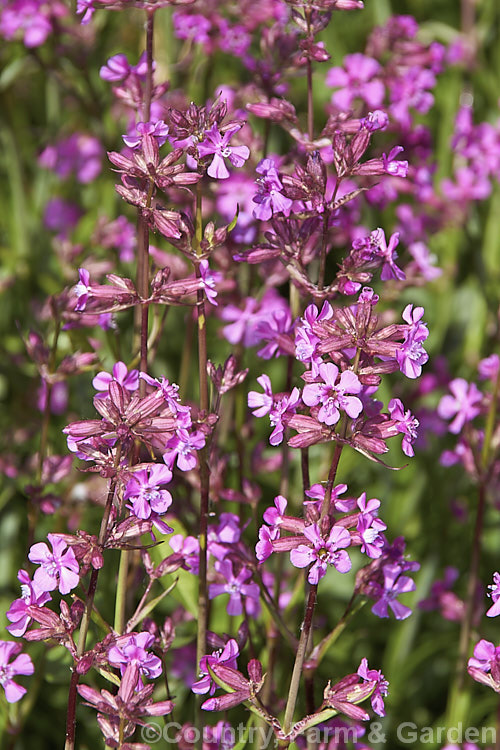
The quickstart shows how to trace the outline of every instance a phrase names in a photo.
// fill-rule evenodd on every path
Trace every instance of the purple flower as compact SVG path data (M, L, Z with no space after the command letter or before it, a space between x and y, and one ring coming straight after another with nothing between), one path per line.
M249 408L255 410L251 413L256 417L262 417L270 413L273 406L273 398L271 382L266 373L257 378L257 382L260 384L265 393L261 394L255 391L251 391L248 393L247 400Z
M492 688L495 692L500 693L500 647L495 647L493 643L482 639L476 645L474 649L473 655L468 662L468 674L475 680Z
M232 562L226 559L215 564L216 571L226 579L226 583L222 584L209 584L209 598L211 599L222 594L229 594L230 596L227 608L228 615L241 615L243 612L243 606L242 597L249 597L258 601L259 599L259 586L255 583L243 583L252 576L252 572L243 566L236 577L233 573L233 566Z
M88 298L91 293L90 280L90 273L84 268L78 268L79 277L79 281L75 286L73 291L77 297L77 304L75 307L75 311L84 311Z
M363 99L370 109L376 109L380 107L384 99L385 91L383 83L376 78L381 68L380 64L372 58L359 53L345 55L344 62L345 68L337 67L331 68L327 74L326 79L327 85L340 88L332 96L332 102L339 110L346 111L351 109L354 99L359 98Z
M30 624L32 619L28 612L28 608L33 605L41 607L46 603L51 600L50 594L31 581L30 577L26 571L21 569L18 573L18 579L21 583L21 598L15 600L7 612L6 617L12 623L5 628L14 636L19 637L23 636Z
M84 14L81 20L81 24L84 25L90 23L92 16L95 11L94 4L94 0L77 0L77 4L76 11L77 14L83 13Z
M442 617L451 621L461 621L465 612L464 602L454 593L451 590L458 577L459 573L457 569L451 566L449 566L445 569L443 579L434 581L431 587L429 596L418 603L419 608L425 611L439 610Z
M255 346L262 338L258 332L260 322L268 319L271 315L279 310L289 310L288 306L285 300L277 293L275 289L271 288L264 293L260 303L253 297L246 297L243 310L233 305L226 305L221 312L221 318L226 321L234 321L222 329L224 337L233 345L243 341L245 347Z
M448 419L454 417L448 428L453 434L457 434L461 431L465 424L475 418L480 412L480 406L482 399L482 395L474 383L469 384L467 381L461 378L457 378L449 383L449 389L453 395L446 395L442 397L437 410L439 416L444 419Z
M238 542L241 535L241 530L239 526L239 517L232 513L228 512L224 512L220 514L219 524L216 526L212 525L208 527L207 542L207 546L208 552L218 560L223 560L230 552L230 546Z
M237 57L240 57L244 55L251 43L251 37L243 25L238 24L231 26L226 19L221 18L219 24L219 45L221 50Z
M313 332L313 325L324 320L330 320L333 315L333 310L329 302L325 300L320 312L314 304L309 305L306 309L295 334L295 355L298 360L304 362L316 362L321 363L321 359L315 350L320 340Z
M166 465L154 464L147 469L142 469L136 472L126 485L124 496L124 500L132 500L131 509L138 518L148 519L153 512L159 515L165 514L172 502L172 495L166 490L161 490L159 486L170 483L172 476L172 472Z
M267 508L263 515L263 519L269 526L274 527L280 524L285 513L287 505L287 499L280 495L277 495L274 500L274 507Z
M430 253L429 248L422 242L418 241L408 245L408 250L414 260L411 266L414 266L416 271L427 281L432 281L437 278L442 274L442 269L435 265L436 257Z
M421 343L428 337L428 332L426 324L420 322L424 314L424 308L420 307L413 309L413 305L409 304L405 308L402 315L403 319L408 323L409 327L405 335L405 339L402 345L396 351L396 359L401 371L408 378L414 379L420 376L422 370L422 366L428 361L428 356Z
M489 596L493 599L493 604L486 613L486 616L491 617L495 617L500 615L500 575L497 571L493 575L493 584L489 585L488 587L490 590Z
M192 685L192 691L197 694L204 694L209 693L213 695L217 687L215 683L212 679L208 671L207 664L212 668L214 664L225 664L228 668L237 669L237 658L239 654L239 646L235 639L230 639L223 649L219 649L201 658L199 666L200 670L200 679Z
M358 517L357 525L356 529L361 539L361 551L371 558L380 558L384 544L381 534L387 528L386 524L377 517L380 504L379 499L373 498L367 501L365 492L363 492L357 500L357 504L361 512Z
M210 270L208 260L201 260L199 266L200 275L203 289L204 289L206 297L210 304L217 306L218 304L216 300L217 294L216 287L216 283L222 279L222 274Z
M355 507L356 501L352 498L339 499L341 495L345 493L347 489L347 484L339 484L332 489L331 496L331 506L337 511L345 513L352 511ZM312 499L303 501L305 505L315 505L319 513L325 494L326 486L321 484L313 484L309 489L305 491L305 495Z
M39 162L42 166L55 172L61 178L66 180L73 172L80 183L87 184L93 181L100 173L103 151L101 144L95 137L82 133L75 133L65 139L60 140L57 144L46 147L39 157Z
M105 65L101 66L99 74L102 79L111 82L118 82L124 80L130 73L131 67L125 54L119 53L108 59Z
M302 399L306 405L311 406L321 405L317 416L318 420L330 426L336 424L340 418L340 409L344 411L352 418L357 418L361 412L363 407L360 399L355 396L345 395L358 393L362 390L362 386L356 374L348 369L341 374L338 384L336 383L339 372L338 367L332 363L321 363L318 368L318 375L323 382L308 383L303 390Z
M201 159L212 154L214 157L207 170L208 175L216 179L226 179L230 176L223 159L227 158L234 167L241 167L250 156L250 152L247 146L229 146L229 142L233 135L241 129L239 125L228 129L221 137L217 124L214 124L210 130L206 131L204 140L198 144L198 153Z
M404 150L402 146L395 146L390 152L388 156L384 153L382 156L382 161L386 174L398 177L406 177L408 172L408 161L404 160L396 160L396 156Z
M34 673L34 667L30 657L26 654L21 654L22 646L14 642L0 641L0 684L4 689L7 702L11 703L18 702L26 692L27 689L14 682L13 677L17 675L30 675ZM11 662L12 656L17 657Z
M174 551L174 552L183 556L184 560L182 567L197 576L199 569L199 543L197 539L191 536L183 537L181 533L173 536L169 540L169 545Z
M369 236L376 248L376 255L384 260L381 273L381 280L385 281L391 279L404 280L406 277L404 272L396 265L395 261L398 256L395 249L399 243L399 233L393 233L390 238L389 244L387 244L384 231L379 228Z
M172 17L175 34L177 38L188 40L201 44L205 44L210 41L209 34L211 27L210 21L204 16L200 14L188 14L177 10Z
M388 405L389 412L393 420L397 423L396 427L399 432L403 433L402 448L404 453L409 457L414 457L413 444L417 438L417 430L419 422L408 409L405 413L403 403L398 399L392 399Z
M68 385L67 381L60 381L53 383L50 393L50 409L53 414L61 415L65 413L67 409L69 400L68 395ZM47 405L48 389L47 382L43 379L37 394L37 408L42 412L44 411Z
M59 237L66 239L69 235L71 231L77 224L82 215L81 209L75 204L60 198L52 198L47 202L44 212L44 225L51 231L57 232Z
M175 462L177 462L177 467L182 471L189 471L195 468L197 460L197 451L204 447L205 443L205 435L200 431L195 431L190 433L184 429L179 429L174 437L169 440L166 446L167 450L163 455L163 459L169 468L172 468Z
M169 129L165 122L162 119L154 122L138 122L136 126L136 135L122 135L123 139L126 145L130 148L136 149L142 146L143 136L148 135L155 139L156 142L159 148L166 142Z
M268 525L262 525L259 529L259 540L256 545L255 550L257 559L260 563L272 555L273 549L272 542L280 537L280 532L279 527L270 528Z
M92 384L95 389L102 392L97 394L96 398L104 398L108 395L109 389L109 385L112 381L117 382L129 391L133 391L137 390L139 383L139 375L138 370L134 369L129 372L126 366L122 361L117 361L112 369L112 374L103 371L98 373L93 379Z
M146 651L154 644L155 639L153 635L146 632L140 633L132 633L120 636L116 640L115 645L108 650L107 657L109 662L112 666L119 667L121 675L123 676L128 665L133 664L137 666L139 671L139 679L135 689L140 690L142 686L141 675L148 679L156 679L162 673L162 664L160 658Z
M62 595L67 594L79 584L79 566L73 551L62 538L55 534L48 534L47 537L52 547L52 552L44 542L37 543L31 546L28 556L30 561L41 566L35 571L33 582L42 591L51 591L57 588Z
M397 601L396 597L403 593L414 591L416 587L415 582L408 576L401 575L403 569L401 565L397 564L388 564L383 566L384 585L376 584L375 589L373 593L378 600L373 606L371 611L379 617L384 618L388 617L388 606L392 610L395 616L398 620L407 618L411 613L411 609Z
M181 405L178 393L179 389L178 385L174 383L170 383L168 379L164 378L163 376L158 379L153 378L145 373L140 372L139 377L145 380L150 386L160 389L164 398L172 412L176 415L179 411L189 415L189 407L183 406Z
M255 170L263 176L257 180L259 191L252 199L257 205L253 210L254 217L260 220L265 221L269 219L276 213L282 213L288 217L290 213L293 201L282 194L283 186L279 178L275 163L272 159L267 158L260 161Z
M147 72L147 57L146 52L143 52L136 66L131 66L128 61L126 55L120 53L109 58L106 64L100 68L99 74L102 79L111 82L118 82L124 80L131 74L137 75L141 79L145 79ZM153 60L153 70L155 70L156 64Z
M351 542L350 534L345 528L334 525L326 539L321 536L318 525L315 523L304 528L304 534L311 546L303 544L290 551L290 560L294 566L302 568L313 563L308 575L308 582L315 585L326 574L327 566L332 565L341 573L347 573L351 567L351 560L343 548L348 547Z
M469 660L468 665L487 673L491 670L493 664L500 664L500 647L495 647L493 643L487 641L483 639L476 644L473 655Z
M279 445L283 439L286 418L292 415L301 403L300 392L298 388L294 387L290 395L286 395L275 403L269 414L271 426L274 427L269 439L270 444L274 446Z
M2 2L2 8L0 22L0 34L10 41L19 31L23 32L24 45L29 48L37 47L43 44L53 29L51 16L55 18L65 16L68 11L63 4L54 0L51 4L43 3L38 0L15 0L11 2Z
M479 362L478 366L478 370L480 379L484 380L489 379L495 382L497 378L500 367L500 358L498 354L492 354Z
M268 342L263 348L258 351L258 355L266 360L276 356L284 355L293 353L293 345L290 336L292 332L292 323L291 314L289 309L279 309L272 312L269 317L259 321L256 332L260 340Z
M239 209L237 223L231 233L231 239L238 243L251 244L256 236L256 229L253 214L254 205L253 200L255 189L254 183L248 175L243 172L233 172L228 179L218 185L216 200L216 205L223 219L228 223L232 222Z
M364 681L377 682L374 691L371 696L371 705L376 714L382 717L385 716L385 710L383 698L387 695L389 684L380 670L369 669L367 659L363 658L357 671L357 673Z

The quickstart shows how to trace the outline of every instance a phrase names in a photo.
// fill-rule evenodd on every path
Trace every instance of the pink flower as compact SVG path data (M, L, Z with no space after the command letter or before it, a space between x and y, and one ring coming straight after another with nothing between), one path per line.
M108 395L109 385L114 380L131 392L137 390L139 382L139 373L135 368L129 372L126 366L122 361L118 361L113 367L112 374L105 372L99 372L93 379L92 384L95 389L104 393L97 394L96 398L104 398Z
M288 217L290 213L293 201L282 194L283 186L279 178L275 163L272 159L267 158L260 161L256 169L256 171L263 176L257 180L259 188L258 193L253 197L253 201L257 204L253 210L254 217L260 220L265 221L269 219L276 213L282 213Z
M0 641L0 684L4 689L7 702L12 703L17 702L26 693L26 689L14 682L13 677L17 675L30 675L34 673L34 667L30 657L26 654L21 654L22 645L14 642ZM10 661L13 656L17 656L14 661Z
M225 664L228 668L237 669L237 663L236 659L239 654L239 649L238 644L235 639L230 639L223 648L201 658L199 666L200 670L200 678L192 686L192 691L197 694L204 694L209 693L213 695L216 689L216 685L210 676L207 666L208 664L212 669L215 664Z
M408 409L405 413L403 403L398 399L392 399L387 406L392 419L396 421L396 429L403 434L402 447L405 454L409 457L414 457L413 443L417 438L417 430L419 422Z
M250 156L250 152L247 146L229 146L229 142L232 136L240 129L240 125L230 128L221 136L216 123L206 132L204 140L198 144L198 153L201 159L212 154L214 157L207 170L208 175L216 179L226 179L230 176L223 159L227 158L234 167L241 167Z
M197 451L204 447L205 443L205 435L200 431L195 431L191 433L184 429L179 429L174 437L169 440L167 444L167 450L163 455L163 460L171 469L176 461L177 467L182 471L189 471L195 468L197 460Z
M183 563L182 567L195 575L198 575L199 565L199 543L197 539L191 536L183 537L182 534L176 534L169 539L169 544L176 554L182 555L183 559Z
M169 129L163 120L159 120L155 122L138 122L135 128L136 130L136 135L122 135L125 144L130 148L136 149L143 145L143 136L148 135L155 139L156 142L159 148L166 142Z
M118 637L115 645L110 648L107 655L109 663L113 666L120 668L120 673L123 676L128 665L133 664L138 667L139 673L147 679L156 679L162 673L162 667L161 660L156 656L147 651L154 643L154 636L146 632L132 633ZM142 688L142 682L139 677L136 687L136 691Z
M90 279L90 273L84 268L78 268L79 277L79 281L75 286L73 290L77 298L77 304L75 307L75 311L83 311L85 308L89 294L91 294Z
M152 512L160 515L165 514L172 502L172 497L169 491L159 489L161 485L168 484L172 478L172 472L166 465L154 464L148 468L136 471L126 486L124 494L124 500L132 500L131 508L135 516L142 519L147 519L151 516Z
M383 103L385 91L384 84L376 77L380 70L381 66L376 60L360 53L345 55L344 62L345 68L337 67L331 68L327 74L326 81L327 85L339 88L332 96L332 103L340 110L347 111L351 109L354 99L359 98L363 99L370 109L377 109Z
M217 294L216 285L222 278L222 274L210 270L208 260L201 260L199 266L202 287L209 303L215 306L219 305L216 300Z
M243 612L243 604L242 597L250 597L258 601L259 597L259 586L255 583L244 583L252 575L251 571L244 567L239 572L236 577L233 573L233 563L227 559L215 564L216 571L226 579L226 584L209 584L209 597L211 599L222 594L229 594L230 596L226 611L230 615L241 615Z
M371 696L371 702L373 710L380 716L385 716L385 711L383 698L387 695L389 684L380 670L369 669L367 659L363 658L357 671L357 673L364 681L375 682L376 684L375 688Z
M92 16L95 11L93 0L77 0L77 4L76 13L78 14L82 13L84 14L81 20L81 24L84 25L90 23Z
M351 560L343 548L348 547L351 542L350 534L345 528L334 525L326 539L321 536L318 525L315 523L304 528L304 534L311 546L303 544L290 551L290 560L294 566L303 568L313 563L308 575L308 582L315 585L326 574L327 566L332 565L341 573L347 573L351 567Z
M52 547L52 552L44 542L32 544L28 557L31 562L41 565L35 572L33 581L38 587L40 591L51 591L57 588L62 595L67 594L79 584L79 566L72 548L68 548L67 543L56 534L48 534L47 537Z
M372 607L372 612L379 617L383 618L388 617L388 606L392 611L397 619L406 619L411 613L411 609L397 601L396 597L403 593L414 591L416 587L415 582L407 576L401 575L403 571L402 567L398 564L388 564L383 566L384 583L383 587L377 584L373 593L378 600Z
M497 571L493 575L493 584L488 586L491 592L489 595L493 600L493 604L486 613L486 616L491 617L495 617L500 615L500 575Z
M422 343L429 336L426 324L420 322L424 314L424 307L418 307L413 310L413 305L409 304L405 308L402 315L403 319L407 322L409 327L405 335L405 339L401 346L396 351L396 359L401 371L408 378L414 379L420 376L422 370L422 366L428 361L428 355L423 347Z
M336 424L340 418L340 409L344 411L352 418L357 418L361 412L363 407L360 399L355 396L345 395L359 393L363 388L355 372L347 370L342 373L338 382L336 382L339 372L338 367L332 363L321 363L318 369L318 376L324 381L309 383L304 387L302 398L306 405L311 406L321 405L317 416L318 420L330 426Z
M15 637L20 637L24 635L32 620L31 616L29 615L28 608L33 605L41 607L46 603L51 600L51 595L39 587L36 583L32 582L27 572L21 569L18 573L18 578L21 583L21 598L15 600L7 612L6 617L12 624L8 625L6 629Z
M480 412L479 406L482 400L482 395L474 383L469 384L467 381L461 378L457 378L450 382L449 387L452 394L443 396L438 406L438 415L444 419L449 419L454 416L453 420L450 424L448 428L453 434L457 434L461 431L465 424L475 418Z
M265 392L261 394L255 391L250 391L248 394L247 400L249 408L255 410L251 413L256 417L262 417L270 413L273 406L273 398L271 382L268 375L264 374L257 378L257 381Z

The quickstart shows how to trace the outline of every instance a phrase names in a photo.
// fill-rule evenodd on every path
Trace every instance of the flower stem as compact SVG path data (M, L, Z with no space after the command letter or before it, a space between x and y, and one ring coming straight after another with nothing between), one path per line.
M119 634L123 633L125 625L125 614L127 594L127 584L130 550L123 549L120 553L120 559L117 583L115 603L115 607L114 630Z
M285 712L283 727L285 733L289 732L292 726L293 716L298 695L298 691L304 662L309 639L317 597L317 583L310 586L302 630L296 655Z
M138 239L137 288L140 296L144 299L149 296L149 227L147 219L142 210L138 208L138 219L137 223ZM147 69L144 87L143 112L143 121L148 122L150 118L153 87L153 71L154 11L148 11L146 27L146 59ZM122 633L125 625L127 580L130 558L129 550L121 550L116 594L114 627L117 633ZM135 323L139 338L140 358L139 371L147 374L148 364L148 344L149 308L148 304L141 304ZM146 396L146 382L140 378L139 385L139 392L141 397ZM148 209L152 196L152 184L148 193Z
M307 112L308 134L309 141L312 141L314 136L314 107L313 92L312 69L312 61L310 57L308 57L307 62ZM307 25L307 34L309 38L311 34L311 10L305 7L304 12Z
M77 647L77 657L80 658L84 653L97 585L99 569L92 569L84 610L81 623ZM76 705L77 687L79 679L79 674L73 667L68 698L65 750L74 750L76 725ZM116 476L110 482L104 513L102 518L98 540L98 545L102 549L104 544L117 483ZM120 462L121 454L121 446L118 444L114 465L116 470Z
M447 726L455 726L462 713L461 707L465 700L465 694L464 681L471 636L477 589L479 581L479 568L482 549L482 537L487 496L488 476L488 467L490 459L491 447L500 388L500 371L496 382L486 421L482 452L480 460L479 473L478 499L466 596L466 608L461 627L457 665L454 680L450 693L447 714Z
M206 444L199 452L200 476L200 508L199 531L199 579L198 602L197 655L197 665L206 652L206 634L208 623L207 549L207 539L209 504L209 487L210 477L208 461L209 455L208 448ZM198 343L199 385L199 396L200 412L206 415L209 407L208 389L205 296L203 289L199 289L197 293L197 321ZM197 186L196 199L195 248L197 255L201 255L201 242L203 234L202 215L202 199L201 182ZM203 720L197 703L196 721L197 725ZM201 278L199 263L195 262L195 269L196 277Z
M307 651L317 597L317 584L312 584L310 588L303 625L295 660L286 707L283 727L285 732L289 732L291 728L295 707L298 695L298 690L303 666ZM329 511L332 491L343 447L341 443L337 443L335 449L330 469L324 498L321 510L321 519L325 517ZM289 743L279 747L288 747Z

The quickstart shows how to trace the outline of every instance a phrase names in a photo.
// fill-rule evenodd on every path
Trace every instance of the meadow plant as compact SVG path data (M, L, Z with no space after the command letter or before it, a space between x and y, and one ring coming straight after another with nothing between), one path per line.
M462 92L449 147L455 157L447 174L435 153L432 115L441 76L454 75L475 58L470 27L441 44L408 15L392 15L370 32L362 49L340 56L329 32L366 14L361 0L238 0L77 0L76 6L39 0L5 0L0 11L0 32L21 60L24 49L80 114L39 148L36 167L55 187L43 210L58 279L36 306L37 330L19 324L25 351L39 384L33 427L20 426L36 449L31 456L5 454L1 470L27 500L20 596L6 606L7 632L33 649L33 662L17 640L0 641L0 679L9 705L23 698L34 672L31 710L48 664L59 663L58 691L66 696L49 740L69 749L97 742L124 750L153 748L170 722L177 723L179 748L254 747L251 730L258 728L278 747L343 748L343 741L321 742L313 730L350 728L352 747L371 749L370 718L385 717L405 689L394 668L387 681L379 655L387 637L376 621L392 618L391 638L410 633L406 623L432 609L456 626L446 725L468 720L473 679L500 693L499 645L476 637L481 619L480 566L487 510L497 511L499 355L492 354L479 361L480 385L455 376L438 356L424 310L444 276L433 252L433 236L464 230L500 179L500 124L474 123L471 91ZM463 599L451 591L459 572L442 557L443 579L413 557L415 535L385 495L395 495L428 442L444 441L447 429L457 442L440 454L442 467L461 467L478 496L466 589ZM20 747L31 716L8 705L5 724L13 748ZM487 617L500 615L500 574L495 571ZM240 722L246 727L238 745L224 731ZM418 615L412 615L419 574L422 582ZM166 62L167 40L179 56ZM98 730L86 726L95 710Z

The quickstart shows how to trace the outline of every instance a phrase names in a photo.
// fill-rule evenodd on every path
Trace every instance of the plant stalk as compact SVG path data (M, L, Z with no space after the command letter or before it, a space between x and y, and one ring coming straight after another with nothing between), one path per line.
M92 569L84 610L82 618L77 646L77 657L81 658L85 651L86 640L89 628L99 573L99 569ZM74 750L76 726L76 707L77 687L79 679L79 673L73 668L70 684L67 713L65 750ZM104 513L102 518L98 540L98 545L102 549L104 544L117 483L116 476L110 482ZM114 465L116 470L120 462L121 454L121 446L118 444Z

